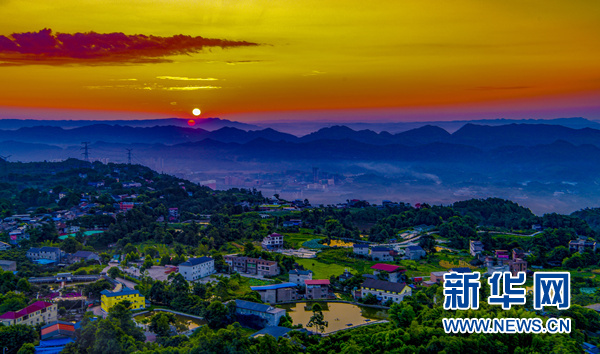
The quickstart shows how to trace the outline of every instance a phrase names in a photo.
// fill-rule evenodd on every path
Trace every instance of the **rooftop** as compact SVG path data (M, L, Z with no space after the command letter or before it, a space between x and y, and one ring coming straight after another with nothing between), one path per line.
M306 275L308 275L312 273L312 271L308 270L302 270L294 269L289 272L289 274Z
M210 257L202 257L198 258L191 258L189 259L185 262L180 264L180 266L193 266L208 262L214 260Z
M274 290L283 288L296 287L297 285L296 283L288 282L285 283L275 284L259 286L250 286L251 290L255 291Z
M400 270L400 271L404 271L406 269L403 269L399 266L388 264L380 263L374 264L376 265L371 266L371 270L372 269L389 272L394 272Z
M369 248L369 245L367 244L358 244L356 243L352 246L355 248Z
M125 289L119 292L112 292L108 290L105 290L101 291L101 295L108 297L115 297L129 295L140 295L140 292L137 290Z
M467 267L457 267L455 268L448 269L452 272L461 273L470 273L471 271L471 269Z
M308 285L330 285L330 280L328 279L314 279L312 280L305 280L305 284Z
M266 335L270 335L274 337L276 339L282 336L293 330L290 328L283 327L277 326L273 326L271 327L267 327L251 335L251 337L258 337Z
M364 288L371 288L378 289L390 292L401 292L405 288L406 284L404 283L396 283L374 279L367 278L361 286Z
M0 316L0 319L16 319L30 314L46 308L51 306L54 304L47 302L42 301L38 301L16 312L11 311L7 312Z
M423 250L422 247L418 246L409 246L405 248L412 251L417 251L421 250L421 251Z
M284 311L286 310L282 309L275 308L271 306L248 301L236 299L235 302L237 308L249 310L257 312L268 313L274 313L279 312Z
M387 252L391 251L391 249L386 247L380 246L376 246L371 249L372 252Z

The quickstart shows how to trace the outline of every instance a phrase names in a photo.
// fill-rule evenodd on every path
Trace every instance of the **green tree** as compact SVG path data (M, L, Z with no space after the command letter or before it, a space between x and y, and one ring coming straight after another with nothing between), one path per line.
M313 314L310 318L307 327L315 327L316 331L321 333L325 332L324 331L328 326L328 321L325 321L321 306L317 303L312 306L312 310Z

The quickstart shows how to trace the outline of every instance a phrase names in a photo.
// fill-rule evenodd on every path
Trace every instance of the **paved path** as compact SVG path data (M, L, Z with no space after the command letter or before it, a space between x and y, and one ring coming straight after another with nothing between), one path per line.
M514 236L527 237L533 237L537 235L542 233L544 231L539 231L529 235L512 233L495 231L477 231L477 233L483 233L487 232L491 234L497 234Z
M120 282L126 287L133 290L136 284L134 282L121 278L117 277L116 280Z

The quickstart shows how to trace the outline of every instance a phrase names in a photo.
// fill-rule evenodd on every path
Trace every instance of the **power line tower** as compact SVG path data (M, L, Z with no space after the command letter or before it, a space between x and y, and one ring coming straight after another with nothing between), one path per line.
M131 165L131 161L132 153L131 155L132 149L126 149L128 153L127 154L128 160L128 164Z
M88 144L90 144L90 142L83 142L81 143L83 146L81 148L83 151L82 155L84 155L84 160L87 162L89 162L89 149Z

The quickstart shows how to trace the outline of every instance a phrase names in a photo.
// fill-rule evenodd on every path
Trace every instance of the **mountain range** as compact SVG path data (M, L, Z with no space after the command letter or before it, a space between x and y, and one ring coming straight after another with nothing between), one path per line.
M126 144L156 144L173 145L197 142L209 139L217 142L245 144L258 140L263 140L273 143L283 142L297 144L303 144L322 141L337 141L344 147L354 146L358 143L374 146L399 145L409 147L438 143L469 146L484 150L488 150L511 146L531 146L552 144L557 141L563 141L575 145L590 144L600 148L600 130L589 128L577 129L556 125L532 124L511 124L499 126L478 125L469 123L457 131L451 134L439 127L429 125L396 134L385 132L376 133L370 130L354 130L345 126L335 126L321 129L301 137L298 137L269 128L261 130L244 130L232 127L225 127L212 131L199 128L188 128L173 126L138 127L98 124L69 129L49 126L25 127L14 130L0 130L0 141L16 141L25 143L46 144L63 146L76 145L83 141L93 143L100 142ZM333 149L335 143L329 143Z

